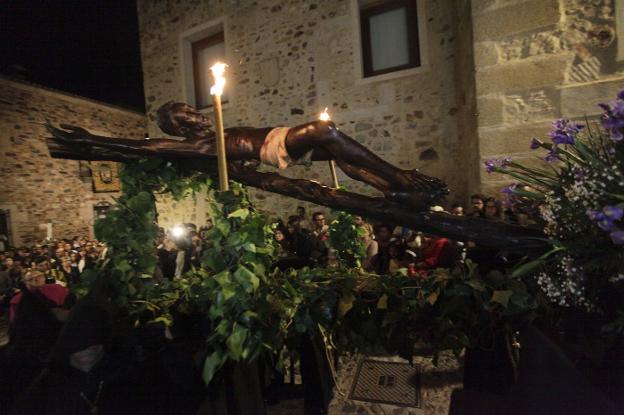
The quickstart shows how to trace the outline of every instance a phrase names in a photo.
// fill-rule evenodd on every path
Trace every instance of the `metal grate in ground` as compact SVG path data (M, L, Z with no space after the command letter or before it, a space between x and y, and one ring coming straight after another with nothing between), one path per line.
M360 360L349 398L353 400L420 408L422 407L420 373L419 368L407 363L391 362L368 359Z

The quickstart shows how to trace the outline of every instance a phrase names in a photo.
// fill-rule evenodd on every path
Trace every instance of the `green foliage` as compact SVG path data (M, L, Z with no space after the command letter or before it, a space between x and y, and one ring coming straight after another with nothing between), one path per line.
M361 267L361 261L365 255L365 247L361 239L365 231L355 224L354 216L346 212L336 212L336 218L331 223L329 227L329 242L332 248L336 250L338 262L346 267Z
M450 349L459 354L464 347L477 347L484 332L499 324L524 319L530 311L536 309L537 305L521 280L505 276L490 283L469 272L469 268L459 268L454 270L439 269L427 278L407 278L400 276L381 276L366 274L354 269L348 270L305 269L294 279L287 282L293 287L283 293L290 304L298 304L288 337L295 340L298 333L314 330L320 325L326 333L330 333L336 347L342 351L398 354L408 359L412 357L414 345L419 341L427 341L437 352Z
M428 341L436 351L450 349L458 353L465 347L478 345L483 332L498 324L512 325L537 307L522 279L505 276L480 280L473 264L454 270L438 270L426 278L368 275L357 267L364 251L352 215L341 212L331 226L330 240L342 266L330 269L319 268L285 272L272 271L275 247L272 230L268 222L249 202L245 188L237 183L231 183L231 190L224 192L210 191L207 203L214 226L207 234L212 246L201 257L201 267L172 282L154 280L152 275L156 262L154 240L157 234L154 192L170 192L179 198L190 195L213 183L207 176L187 171L177 164L151 160L143 160L126 166L122 171L123 193L111 215L96 224L97 236L109 246L109 259L87 281L88 285L96 275L104 273L112 287L119 316L132 325L151 320L171 324L174 313L200 313L210 327L203 370L204 382L210 383L227 361L251 361L264 353L279 353L285 345L291 349L296 348L303 334L320 331L340 350L376 353L396 353L410 359L416 341Z

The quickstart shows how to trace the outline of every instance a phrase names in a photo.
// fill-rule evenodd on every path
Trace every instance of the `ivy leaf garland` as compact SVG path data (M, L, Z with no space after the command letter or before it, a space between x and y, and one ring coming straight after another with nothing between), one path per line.
M169 193L178 198L194 195L213 183L208 176L187 170L183 165L159 160L141 160L124 166L121 174L123 193L116 206L105 219L96 222L96 236L108 245L108 260L86 278L82 293L97 275L105 275L114 289L113 298L119 314L132 326L149 321L161 321L171 325L173 313L199 313L204 316L210 328L206 341L206 356L202 371L204 381L209 384L228 361L252 361L264 353L278 354L285 345L293 351L302 335L322 331L339 350L348 352L391 353L411 358L416 341L427 341L435 351L452 349L458 354L463 348L477 346L484 331L501 322L522 319L537 307L532 295L519 278L506 277L493 281L480 279L473 264L453 270L437 270L425 279L366 274L358 266L364 252L353 217L340 211L330 227L330 244L336 250L339 263L338 268L319 268L282 272L273 269L275 244L270 223L251 205L244 186L233 182L228 192L209 191L207 200L208 210L214 224L207 236L211 245L202 255L200 268L192 269L181 279L173 281L157 281L152 277L156 262L154 241L158 232L155 192Z

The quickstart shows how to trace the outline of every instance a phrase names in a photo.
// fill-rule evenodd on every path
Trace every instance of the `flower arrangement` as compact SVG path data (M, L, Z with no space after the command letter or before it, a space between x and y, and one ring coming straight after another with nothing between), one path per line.
M546 162L537 167L530 167L507 158L485 161L485 171L502 173L519 181L503 190L511 205L524 206L531 205L538 208L545 234L551 239L554 249L528 266L524 263L523 270L532 270L540 289L555 307L564 311L573 309L596 315L605 323L602 330L624 334L624 305L621 300L624 289L624 90L613 103L599 105L604 110L599 123L579 123L565 119L555 121L547 142L533 138L529 147L534 150L547 150L541 157Z

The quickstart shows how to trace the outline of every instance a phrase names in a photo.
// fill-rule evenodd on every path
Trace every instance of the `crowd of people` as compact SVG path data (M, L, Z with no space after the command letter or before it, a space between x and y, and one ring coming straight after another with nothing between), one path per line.
M147 328L137 335L124 335L121 343L114 342L108 313L91 294L77 302L71 288L81 282L84 272L106 258L107 247L93 239L76 237L57 241L46 240L31 247L7 248L0 254L0 317L9 323L10 343L0 349L0 413L9 413L8 408L13 407L15 413L51 413L66 414L113 413L118 410L119 397L124 397L123 408L148 408L149 413L186 413L184 407L196 408L202 397L201 370L192 361L202 342L188 343L188 338L201 339L194 328L177 326L169 332L163 326ZM355 215L354 222L365 253L360 263L365 270L380 274L394 274L402 272L408 277L419 277L436 268L452 266L467 257L492 264L491 252L484 251L470 242L462 243L439 236L424 234L386 223L374 223ZM276 266L281 269L337 265L336 252L331 245L327 214L319 210L308 217L303 207L285 221L275 220L274 236L278 249ZM172 280L181 277L189 268L200 266L203 252L212 246L208 234L213 225L211 221L200 228L190 223L170 230L162 229L155 245L159 260L155 278ZM489 220L528 224L533 220L531 211L505 211L497 199L473 195L469 210L458 204L451 205L448 214L474 216ZM153 395L153 389L176 390L174 399L160 394L165 404ZM129 396L128 391L138 386L143 392ZM154 385L154 374L165 380ZM172 348L164 361L162 350ZM443 211L442 207L432 207L436 211Z
M361 216L354 216L355 223L358 228L359 237L364 247L365 254L361 261L363 269L380 274L393 274L405 268L408 276L422 275L435 268L452 266L466 257L481 261L486 253L472 242L462 243L435 235L425 234L387 223L371 223ZM335 263L333 250L330 243L326 216L322 211L314 212L309 220L304 207L299 206L295 214L288 217L287 221L277 220L275 239L279 245L279 259L277 266L282 269L316 265L331 266ZM470 197L471 205L470 209L466 209L459 203L452 204L448 212L439 206L432 207L432 211L445 212L453 215L477 217L485 220L500 221L524 225L535 224L535 211L529 208L520 208L518 204L504 210L504 204L496 198L475 194Z

